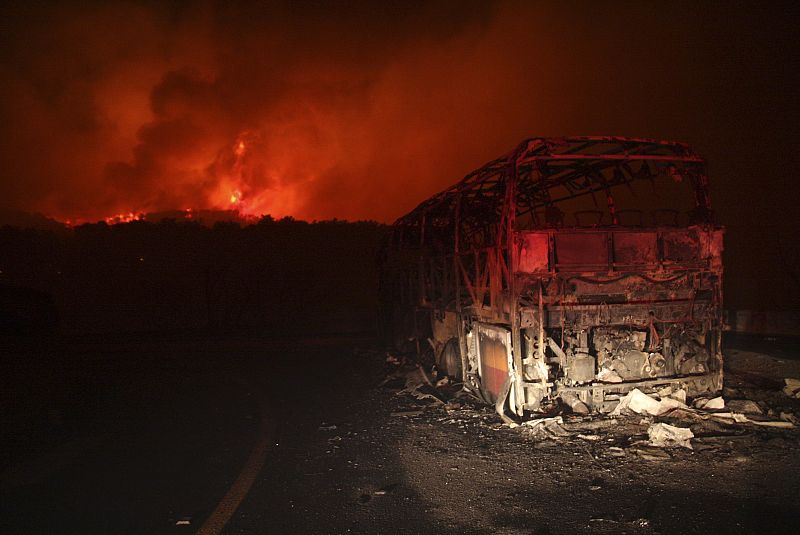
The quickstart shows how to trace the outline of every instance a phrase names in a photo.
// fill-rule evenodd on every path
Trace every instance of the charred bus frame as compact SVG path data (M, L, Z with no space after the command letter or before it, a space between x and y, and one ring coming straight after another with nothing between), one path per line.
M690 396L722 389L722 227L714 224L704 160L683 143L618 137L527 138L512 152L481 167L456 184L429 199L395 222L383 252L381 280L385 327L394 333L433 346L438 365L488 402L507 399L513 413L538 409L543 400L557 397L601 411L610 410L621 396L636 387L651 392L668 386L685 389ZM657 208L646 222L644 210L622 210L615 204L615 193L646 182L656 194L662 181L683 182L693 193L685 224L679 222L678 210ZM603 209L574 212L575 224L566 224L562 206L583 197Z

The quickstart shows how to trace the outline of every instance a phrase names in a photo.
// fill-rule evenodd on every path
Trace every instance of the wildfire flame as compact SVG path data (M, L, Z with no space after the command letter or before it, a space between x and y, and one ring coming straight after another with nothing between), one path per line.
M243 140L239 140L235 147L234 152L237 158L240 158L245 154L246 146Z
M206 192L206 203L182 209L184 219L195 219L198 212L206 209L215 210L231 210L236 212L243 218L255 218L267 214L279 217L291 214L296 205L297 192L292 188L283 186L279 190L263 186L265 173L272 178L273 183L280 183L281 167L270 160L265 172L265 161L261 154L258 134L248 131L242 131L230 144L223 147L209 171L209 178L215 182L213 189ZM137 212L132 211L112 215L103 219L109 224L125 223L145 218L145 209L139 208Z
M107 224L111 224L128 223L134 221L141 220L144 218L144 214L137 214L133 212L129 212L127 213L121 213L110 216L104 219Z

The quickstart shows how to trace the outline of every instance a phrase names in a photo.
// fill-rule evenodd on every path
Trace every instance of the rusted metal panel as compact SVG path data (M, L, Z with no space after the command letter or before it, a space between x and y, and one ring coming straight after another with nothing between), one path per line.
M588 271L593 271L599 269L607 269L609 264L608 232L571 232L566 231L555 234L555 252L556 264L559 269L582 269Z
M520 252L518 256L517 272L530 273L547 272L549 269L549 233L543 232L528 232L520 235Z
M613 233L613 253L615 266L656 266L658 259L658 237L656 231L642 232L629 232L617 231Z
M723 241L724 229L716 229L703 232L699 234L700 244L701 256L709 262L709 268L716 270L721 270L722 266Z
M662 236L663 244L663 257L664 261L677 263L697 261L701 259L700 254L700 242L696 230L692 229L684 229L686 230L664 232Z

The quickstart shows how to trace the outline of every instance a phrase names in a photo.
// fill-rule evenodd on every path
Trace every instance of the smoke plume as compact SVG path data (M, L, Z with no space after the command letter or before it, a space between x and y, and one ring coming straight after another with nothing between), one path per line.
M797 102L787 86L797 79L796 9L787 5L780 17L755 4L544 2L175 2L66 2L1 8L10 28L2 36L0 195L7 206L73 220L92 220L115 214L198 208L235 209L250 215L268 214L311 219L339 218L390 221L484 162L510 150L520 140L529 135L610 134L680 139L691 143L713 163L712 169L725 180L741 180L738 193L720 189L722 209L754 194L763 171L744 154L786 155L796 164ZM779 180L791 180L775 161L766 167Z

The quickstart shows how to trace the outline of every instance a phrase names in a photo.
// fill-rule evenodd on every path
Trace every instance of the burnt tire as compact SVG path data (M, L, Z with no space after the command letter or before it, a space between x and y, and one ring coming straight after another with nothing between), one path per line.
M462 365L458 341L456 338L451 338L445 345L439 355L437 362L438 367L446 374L459 380L462 378Z

